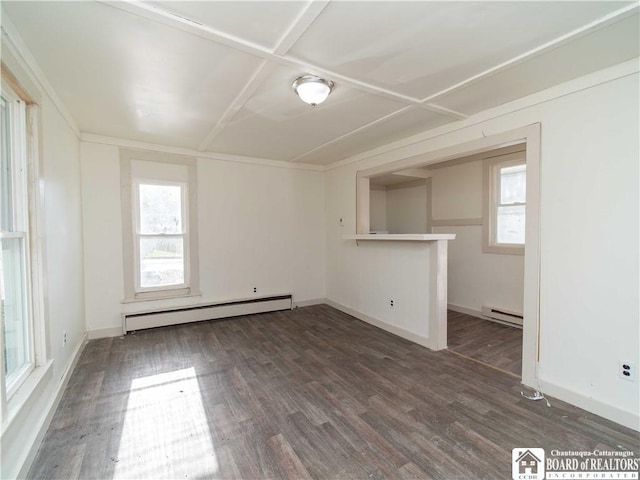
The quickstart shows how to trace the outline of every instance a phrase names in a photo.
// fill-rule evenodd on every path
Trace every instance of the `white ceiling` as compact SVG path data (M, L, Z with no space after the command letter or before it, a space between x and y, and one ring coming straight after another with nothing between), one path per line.
M19 2L2 0L3 24L9 18L82 132L205 151L305 163L326 164L468 116L577 77L639 56L638 3L609 1L469 2L330 1L134 2ZM292 80L304 73L320 74L337 84L328 100L314 109L301 102L291 90Z

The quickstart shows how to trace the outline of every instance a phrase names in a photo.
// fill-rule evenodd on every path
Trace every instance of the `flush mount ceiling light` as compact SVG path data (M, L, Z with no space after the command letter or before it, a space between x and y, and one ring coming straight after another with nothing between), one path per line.
M325 101L332 90L334 86L334 82L326 80L314 75L302 75L295 80L292 85L293 89L302 101L314 107L319 104Z

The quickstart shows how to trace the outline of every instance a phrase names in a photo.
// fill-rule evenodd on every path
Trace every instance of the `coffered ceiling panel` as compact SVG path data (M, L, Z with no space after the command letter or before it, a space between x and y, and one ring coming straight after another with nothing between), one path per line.
M618 2L456 2L331 2L291 51L292 56L347 76L354 77L408 96L424 98L538 46L583 25L624 5Z
M34 2L2 0L2 44L25 45L38 67L82 132L210 152L314 164L328 164L472 115L481 111L638 56L638 1L365 1L316 0L284 1L200 1ZM315 73L336 83L328 100L314 109L304 103L290 89L296 76Z
M300 1L178 1L168 2L149 2L157 7L193 21L200 23L225 33L266 47L273 48L289 27L306 6L307 2Z
M88 2L2 2L50 82L84 132L179 146L195 148L212 127L243 85L239 80L249 76L260 62L258 58L100 3Z
M415 107L410 107L408 110L361 131L297 158L296 161L317 164L326 164L328 159L335 161L344 159L363 151L367 151L427 130L455 121L454 119Z
M640 54L640 19L637 14L578 38L560 47L536 56L513 67L469 84L468 86L436 99L436 102L449 108L474 113L520 98L552 86L636 57Z
M341 85L337 86L331 95L330 100L314 108L300 101L291 88L291 83L301 73L285 67L279 67L273 73L261 86L227 126L208 146L210 150L228 153L236 153L247 156L259 156L264 158L290 160L303 153L362 126L403 107L400 102L372 95Z

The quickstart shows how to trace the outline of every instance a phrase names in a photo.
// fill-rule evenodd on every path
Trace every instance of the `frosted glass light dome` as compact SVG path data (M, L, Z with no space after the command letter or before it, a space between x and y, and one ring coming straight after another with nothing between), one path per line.
M301 100L313 107L325 101L333 89L334 83L320 78L314 75L304 75L299 77L293 82L292 87Z

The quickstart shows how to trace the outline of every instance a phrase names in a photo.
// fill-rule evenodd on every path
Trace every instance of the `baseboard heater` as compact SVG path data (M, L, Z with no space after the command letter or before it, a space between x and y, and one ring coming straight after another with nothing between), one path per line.
M523 326L523 315L520 313L500 308L493 307L489 306L482 306L482 315L487 318L491 320L497 321L501 323L507 323L512 325Z
M292 295L283 295L237 300L220 303L203 304L127 313L123 314L123 330L125 334L130 331L209 320L245 315L292 309Z

